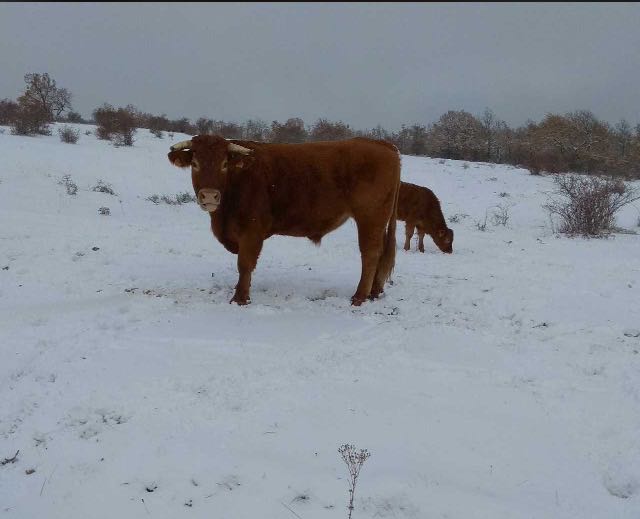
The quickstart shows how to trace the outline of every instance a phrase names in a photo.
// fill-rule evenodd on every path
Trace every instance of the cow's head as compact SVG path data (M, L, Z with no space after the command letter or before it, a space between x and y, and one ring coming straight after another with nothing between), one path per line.
M436 231L432 234L432 238L434 242L442 252L447 253L452 253L453 249L452 247L454 235L453 229L447 228L445 229L440 229Z
M173 145L168 157L173 165L183 168L191 167L193 188L199 205L204 211L212 213L216 211L223 198L228 179L229 169L242 167L242 157L252 154L253 150L228 141L221 137L210 135L202 135Z

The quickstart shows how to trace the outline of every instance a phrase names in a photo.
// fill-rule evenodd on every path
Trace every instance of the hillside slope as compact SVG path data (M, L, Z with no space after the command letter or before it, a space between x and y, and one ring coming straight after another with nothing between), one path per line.
M195 204L153 204L146 197L192 191L189 173L172 167L165 157L171 142L139 129L133 148L116 148L83 132L94 127L78 125L82 132L78 145L63 144L55 136L31 138L0 134L0 428L0 461L19 452L16 462L0 465L0 516L10 518L346 518L347 471L336 450L347 441L373 453L361 471L353 518L639 518L640 508L640 351L638 296L640 285L640 236L622 233L605 240L555 238L542 205L552 181L511 167L403 156L402 179L433 188L455 233L454 255L442 255L428 238L426 254L402 251L404 224L398 226L399 247L393 281L381 300L355 308L348 305L361 271L354 224L350 222L325 238L319 249L305 239L274 237L266 242L253 279L251 306L228 305L237 278L236 259L212 238L207 217ZM508 204L508 225L492 225L491 212L497 204ZM630 206L619 216L618 225L633 230L639 214ZM112 185L115 195L91 191L99 179ZM70 196L60 181L67 174L79 189ZM475 225L488 214L486 232Z

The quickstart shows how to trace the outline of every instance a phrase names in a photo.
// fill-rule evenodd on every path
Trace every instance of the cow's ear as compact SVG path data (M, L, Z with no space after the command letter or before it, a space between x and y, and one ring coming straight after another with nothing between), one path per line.
M168 156L169 160L173 165L177 167L184 168L191 166L193 158L193 152L190 150L178 150L169 152Z

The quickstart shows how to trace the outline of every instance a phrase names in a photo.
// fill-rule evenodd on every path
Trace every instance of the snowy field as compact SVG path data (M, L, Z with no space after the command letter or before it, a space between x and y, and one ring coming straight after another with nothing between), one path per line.
M0 463L0 518L85 519L104 518L311 519L347 517L347 470L336 449L345 442L372 452L359 477L353 518L539 519L559 518L638 519L640 515L640 353L640 235L623 233L601 240L559 238L552 234L544 204L552 180L507 166L403 156L402 179L433 188L455 233L454 254L445 256L426 238L426 254L402 251L404 224L399 222L397 260L392 282L382 299L355 309L348 304L361 272L355 228L351 221L325 238L319 249L306 239L274 237L266 241L252 284L252 304L244 308L228 304L237 280L236 259L211 236L208 217L193 202L182 205L155 204L145 198L191 191L190 174L168 164L168 146L186 136L158 139L139 129L134 148L117 148L84 132L92 126L76 125L82 130L78 145L61 144L57 135L34 138L0 135ZM618 226L636 232L639 209L629 206L619 215ZM494 225L491 216L498 203L508 207L508 225ZM60 181L66 174L78 185L77 195L69 195ZM115 195L91 191L99 179L112 185ZM488 214L486 230L477 229Z

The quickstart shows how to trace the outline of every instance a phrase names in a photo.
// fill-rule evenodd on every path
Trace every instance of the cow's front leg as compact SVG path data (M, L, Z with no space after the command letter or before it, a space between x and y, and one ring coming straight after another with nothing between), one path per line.
M239 247L237 264L239 273L239 279L235 289L235 293L230 303L236 302L239 305L246 305L250 303L250 291L252 271L255 269L263 244L263 240L255 238L244 237L239 240Z
M361 277L356 292L351 299L352 305L359 306L370 296L375 274L383 248L383 239L384 227L379 225L364 224L357 222L358 228L358 232L359 246L361 254L362 268Z

